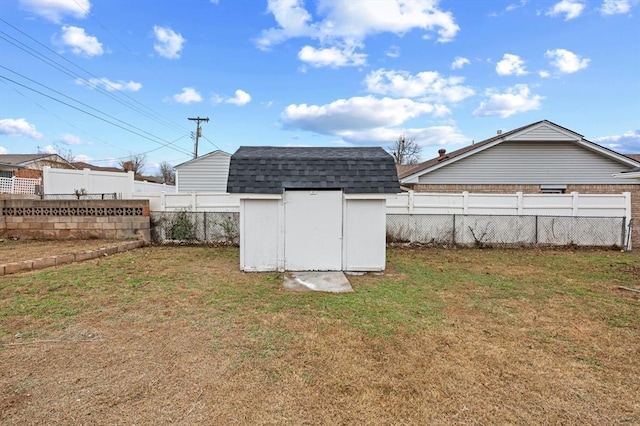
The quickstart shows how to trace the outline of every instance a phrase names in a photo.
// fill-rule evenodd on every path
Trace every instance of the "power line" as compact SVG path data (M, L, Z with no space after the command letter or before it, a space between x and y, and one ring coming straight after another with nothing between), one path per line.
M187 132L186 128L169 120L154 110L136 100L125 93L120 92L111 84L103 81L105 85L111 87L117 94L130 100L131 102L126 102L115 95L101 88L95 84L89 84L89 85L108 97L165 126L183 132ZM15 41L15 43L10 41L4 37L0 37L29 54L68 75L88 83L90 82L75 72L49 58L4 32L0 31L1 33ZM43 48L97 80L102 81L99 77L82 67L51 49L25 32L11 24L0 17L0 21L39 45ZM132 102L151 112L152 114L144 111L140 108L133 105L130 103ZM25 47L20 47L16 43Z
M117 146L98 137L89 134L82 129L73 124L56 114L39 103L26 95L19 90L15 87L10 87L14 91L43 110L50 114L57 119L65 123L69 126L79 131L89 137L112 147L120 149L124 149L124 148ZM3 81L2 84L8 84ZM182 136L180 139L187 136Z
M4 69L17 75L29 81L47 89L55 93L79 104L83 106L123 124L146 134L154 138L162 140L165 142L163 139L156 136L136 126L132 125L117 118L109 114L92 107L89 105L73 98L58 91L36 81L4 66L0 64L0 68ZM174 147L174 149L182 149L180 148ZM55 99L51 97L52 99L57 100ZM27 88L27 86L23 86Z
M144 138L153 142L160 144L164 147L168 147L171 143L171 142L162 143L150 137L149 137L106 119L65 102L47 94L25 85L9 78L3 75L0 75L0 79L1 78L8 81L53 100L76 110L93 117L131 133ZM188 154L188 152L172 145L171 148L177 151Z

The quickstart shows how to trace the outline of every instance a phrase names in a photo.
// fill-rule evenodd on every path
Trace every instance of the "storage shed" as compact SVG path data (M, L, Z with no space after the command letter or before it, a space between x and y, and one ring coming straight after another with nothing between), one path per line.
M386 241L386 196L400 192L394 159L381 148L241 147L231 156L227 192L240 194L240 269L245 271L380 271L385 269Z

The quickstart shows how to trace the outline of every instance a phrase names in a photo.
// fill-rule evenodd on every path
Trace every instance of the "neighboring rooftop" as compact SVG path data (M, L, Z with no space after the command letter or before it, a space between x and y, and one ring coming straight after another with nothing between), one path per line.
M30 162L43 159L50 157L56 154L2 154L0 157L0 162L5 164L16 165L23 165Z
M442 149L439 152L439 156L431 159L407 169L398 169L398 175L399 179L403 179L414 174L430 168L440 163L447 162L455 158L472 151L478 150L484 146L508 137L527 129L545 123L557 127L573 134L578 138L593 145L598 145L592 142L584 140L584 136L547 120L542 120L505 132L500 132L496 135L490 138L467 146L451 152L447 152ZM608 148L600 146L599 147L616 155L623 155L636 161L640 161L640 154L620 154Z
M85 169L89 169L95 171L121 172L124 172L124 170L120 168L114 167L97 166L84 162L74 162L71 164L81 170Z
M282 193L286 189L340 189L347 193L396 193L400 191L395 164L392 156L380 147L320 148L296 147L240 147L231 157L227 192L233 193Z

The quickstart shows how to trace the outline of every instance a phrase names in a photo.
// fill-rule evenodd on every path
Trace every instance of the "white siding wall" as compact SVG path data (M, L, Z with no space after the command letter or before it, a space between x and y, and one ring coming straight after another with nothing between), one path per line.
M512 140L529 141L539 141L543 140L552 141L558 141L562 140L569 141L575 141L577 136L570 133L560 132L557 128L547 124L542 124L544 125L537 126L528 131L513 136Z
M231 155L221 151L215 151L176 167L176 176L177 192L181 193L200 192L208 192L206 193L219 192L224 193L227 189L227 182Z
M507 141L419 177L419 183L432 184L436 183L449 184L620 184L625 182L612 176L621 170L621 164L571 142L529 142Z

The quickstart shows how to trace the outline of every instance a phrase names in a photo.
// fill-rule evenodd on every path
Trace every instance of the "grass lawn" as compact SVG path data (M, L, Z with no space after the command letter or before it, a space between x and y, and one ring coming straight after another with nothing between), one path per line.
M87 262L38 271L0 277L0 425L49 424L541 424L640 424L640 295L617 287L640 287L640 254L613 251L463 250L390 248L386 273L349 277L356 292L349 294L292 293L281 290L281 273L247 274L239 272L238 248L176 247L148 247Z

